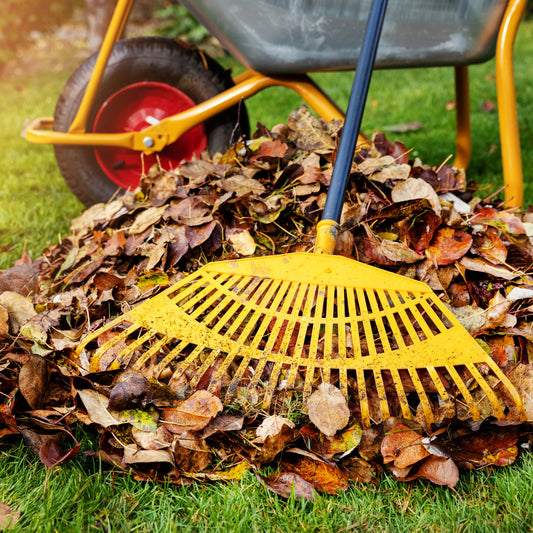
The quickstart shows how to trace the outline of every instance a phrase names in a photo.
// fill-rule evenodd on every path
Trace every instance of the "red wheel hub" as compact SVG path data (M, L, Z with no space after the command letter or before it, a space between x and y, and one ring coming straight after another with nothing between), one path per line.
M104 102L95 119L93 131L100 133L114 133L138 131L155 124L167 117L194 107L195 103L185 94L172 86L156 82L140 82L125 87L115 93ZM147 156L140 152L120 147L95 147L95 155L105 174L114 182L125 189L132 189L138 186L143 171L147 172L152 165L159 162L163 169L169 170L177 167L182 161L191 159L194 154L199 154L207 145L207 138L204 125L200 124L183 135L174 143L166 147L160 152Z

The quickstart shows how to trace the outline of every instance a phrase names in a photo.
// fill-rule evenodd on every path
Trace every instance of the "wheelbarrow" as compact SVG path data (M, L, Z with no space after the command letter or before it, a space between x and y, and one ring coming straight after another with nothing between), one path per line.
M249 126L244 100L267 87L276 86L288 87L298 93L311 109L327 121L343 118L343 112L309 76L311 72L355 69L371 0L182 0L182 4L248 69L234 79L212 58L175 40L155 37L121 39L134 0L118 0L100 50L84 62L71 76L60 95L53 118L38 118L31 121L25 132L26 139L32 143L53 144L59 168L71 190L86 205L109 200L119 190L136 188L142 174L157 162L164 168L174 168L206 149L213 153L228 146L239 131L246 134ZM521 206L523 199L522 170L513 73L513 48L516 33L528 0L410 0L406 2L391 2L385 20L375 66L384 69L391 68L453 66L455 70L457 141L455 167L467 168L471 154L468 65L485 61L496 55L496 74L505 195L508 206Z

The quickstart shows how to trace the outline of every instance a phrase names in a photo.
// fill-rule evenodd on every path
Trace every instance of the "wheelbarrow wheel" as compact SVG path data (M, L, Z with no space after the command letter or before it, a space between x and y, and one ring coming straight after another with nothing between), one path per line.
M217 62L195 50L187 48L170 39L154 37L143 37L119 41L115 46L102 79L87 125L87 132L115 132L139 130L166 117L187 109L217 95L233 85L230 75ZM206 148L212 154L225 148L240 135L249 133L248 118L244 103L221 113L192 129L159 153L149 156L127 149L112 147L87 147L56 145L54 149L59 168L68 185L81 202L88 206L100 202L106 202L114 195L136 187L142 174L156 162L166 169L175 168L184 160L189 160ZM54 129L67 132L76 114L90 78L97 58L97 53L83 63L68 80L57 102L54 118Z

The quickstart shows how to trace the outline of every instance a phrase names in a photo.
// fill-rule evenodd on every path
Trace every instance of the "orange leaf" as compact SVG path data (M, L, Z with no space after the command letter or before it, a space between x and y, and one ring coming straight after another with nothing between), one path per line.
M402 424L397 424L385 436L381 445L381 451L384 463L394 462L394 465L399 468L404 468L416 463L430 455L430 454L422 444L423 436L413 430Z
M429 247L427 248L426 253L427 257L435 262L440 266L450 264L459 259L468 252L472 244L472 239L471 235L460 230L456 230L450 227L445 227L438 230L434 236Z
M476 253L488 260L496 264L499 264L505 262L507 257L507 249L500 238L498 230L490 226L484 234L478 235L474 238L474 242L472 248Z
M326 492L329 494L335 494L348 488L348 475L336 466L304 456L298 456L282 462L282 470L296 474L306 481L312 484L314 488L321 492Z

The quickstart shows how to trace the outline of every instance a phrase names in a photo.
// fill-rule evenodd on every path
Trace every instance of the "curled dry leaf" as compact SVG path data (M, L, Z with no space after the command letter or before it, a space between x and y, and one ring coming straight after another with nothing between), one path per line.
M160 220L162 215L166 208L166 206L161 206L159 207L151 207L140 212L135 219L133 223L129 228L129 234L139 234L143 232L155 224Z
M249 256L254 254L256 249L256 243L251 235L248 230L233 229L235 230L227 230L227 238L237 253L243 256Z
M401 480L406 481L410 481L416 479L423 478L427 479L433 483L446 486L453 488L457 483L459 479L459 472L458 468L452 459L444 458L431 455L424 460L421 464L411 469L408 475Z
M77 392L81 399L91 421L105 428L120 424L120 420L113 416L107 408L108 402L108 397L92 389L79 389Z
M427 199L430 203L437 216L441 214L441 209L440 201L436 192L427 182L422 179L416 178L409 178L397 184L393 189L391 193L391 196L394 202L398 202L416 199Z
M30 355L28 360L21 368L18 381L20 390L25 399L32 409L38 409L42 407L48 396L50 377L50 369L47 360L40 356L36 355Z
M8 291L4 291L0 296L0 304L8 311L11 329L15 335L25 323L37 314L30 300L26 297L16 292Z
M260 425L256 428L256 437L259 442L264 442L269 437L275 437L279 435L285 425L291 428L291 429L295 427L295 423L286 418L277 415L273 415L265 418Z
M39 292L38 285L38 272L36 266L33 264L20 264L12 267L1 273L0 274L0 293L6 291L16 292L24 296L29 296Z
M172 465L174 464L174 458L172 453L168 450L161 449L155 450L147 450L137 449L137 447L129 445L124 448L124 452L123 459L125 463L130 465L141 464L155 464L168 463Z
M507 249L500 238L498 230L492 227L487 229L483 234L474 236L474 239L472 249L477 254L495 264L500 264L505 262L507 257Z
M263 476L256 472L256 476L265 487L282 497L287 498L292 496L298 499L302 499L314 501L315 497L315 491L313 485L294 472L283 472L270 475L271 476Z
M265 187L262 183L255 179L246 177L241 175L235 175L228 178L224 178L214 183L219 185L224 191L235 193L236 197L240 197L250 193L261 194L265 192Z
M307 400L307 410L311 421L327 436L332 436L348 424L350 416L349 408L342 392L336 387L328 383L321 383L317 389Z
M342 430L330 437L319 431L317 427L312 424L308 424L300 428L299 432L303 437L307 448L321 457L327 460L331 460L336 456L343 457L355 449L360 443L362 436L362 430L358 423L354 423L349 427Z
M114 410L120 410L136 408L146 405L151 398L151 393L149 384L146 378L139 372L132 370L126 370L120 376L110 392L108 408Z

